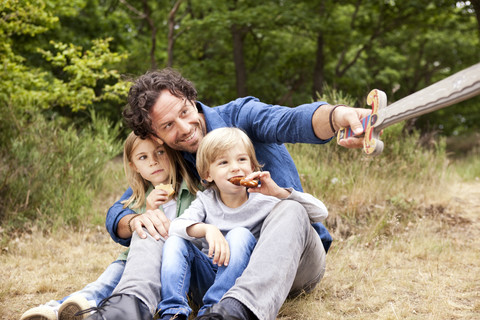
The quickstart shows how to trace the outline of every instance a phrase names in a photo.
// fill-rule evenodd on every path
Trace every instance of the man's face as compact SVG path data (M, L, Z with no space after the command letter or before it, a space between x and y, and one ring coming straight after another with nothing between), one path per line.
M189 100L176 97L167 90L163 90L150 112L153 128L160 139L170 147L175 150L184 151L191 153L196 153L198 147L206 132L205 120L199 113L196 107Z

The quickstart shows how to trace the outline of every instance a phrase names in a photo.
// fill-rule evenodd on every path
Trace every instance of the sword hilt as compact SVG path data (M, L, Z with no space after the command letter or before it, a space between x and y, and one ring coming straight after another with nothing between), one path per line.
M367 104L372 106L372 113L361 120L362 125L364 132L363 136L364 136L363 148L365 153L369 155L379 155L383 150L384 143L379 138L380 133L375 128L378 118L378 111L386 107L387 103L386 94L380 90L374 89L369 94L367 98ZM337 134L337 143L343 139L356 136L350 127L340 128Z

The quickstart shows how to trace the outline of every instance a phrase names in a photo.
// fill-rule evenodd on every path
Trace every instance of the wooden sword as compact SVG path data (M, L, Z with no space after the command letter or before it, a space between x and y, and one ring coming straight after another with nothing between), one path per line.
M364 131L364 150L367 155L379 155L383 150L384 143L378 138L381 130L398 122L438 110L470 98L480 94L480 62L468 68L454 74L421 90L403 98L387 106L387 96L382 90L375 89L370 92L367 98L367 104L372 107L372 113L367 117L361 120ZM339 129L337 136L337 142L343 139L354 136L353 131L348 127Z

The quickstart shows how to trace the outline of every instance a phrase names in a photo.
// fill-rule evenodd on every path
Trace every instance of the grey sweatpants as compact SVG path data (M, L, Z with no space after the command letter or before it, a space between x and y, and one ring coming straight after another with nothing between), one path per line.
M240 301L245 305L261 320L274 320L287 297L298 295L303 291L310 292L324 275L326 255L321 239L311 225L305 209L297 201L285 200L278 203L266 219L263 224L259 240L252 254L248 265L241 277L237 279L235 285L223 296L234 298Z
M147 235L147 239L141 239L136 232L133 233L124 272L117 286L112 294L122 293L136 296L148 307L151 312L152 316L156 313L157 306L161 299L161 279L160 274L164 239L156 240L144 229Z
M326 254L320 238L311 225L307 214L303 206L296 201L284 200L278 203L264 221L258 242L251 256L249 264L242 275L224 297L231 297L240 301L246 306L261 320L274 320L286 298L290 295L296 295L302 292L312 290L324 275ZM146 239L140 239L135 232L132 239L124 273L114 292L134 295L143 301L154 314L156 308L161 299L161 290L160 273L164 239L157 241L149 235Z

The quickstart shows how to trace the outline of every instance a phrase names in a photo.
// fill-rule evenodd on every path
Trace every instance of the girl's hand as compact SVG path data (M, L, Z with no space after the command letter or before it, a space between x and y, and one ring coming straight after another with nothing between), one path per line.
M157 240L160 240L161 235L164 239L168 239L168 232L170 225L170 220L166 216L164 212L158 209L154 210L148 210L144 213L137 216L130 222L130 225L133 230L137 232L140 238L145 239L147 236L143 228L146 228L149 234Z
M211 257L213 256L213 263L219 266L228 266L230 255L230 251L229 246L227 241L223 235L218 228L212 225L205 224L206 229L205 238L209 245L209 249L208 256Z
M260 183L258 187L252 188L247 188L248 192L258 192L267 195L276 197L280 199L286 199L291 193L287 190L278 186L274 180L272 179L269 171L257 171L259 172L254 172L248 175L246 178L253 179L259 179Z
M158 209L160 205L162 205L168 201L169 199L167 191L166 191L162 189L153 189L149 195L146 199L146 209L149 210L153 210Z

